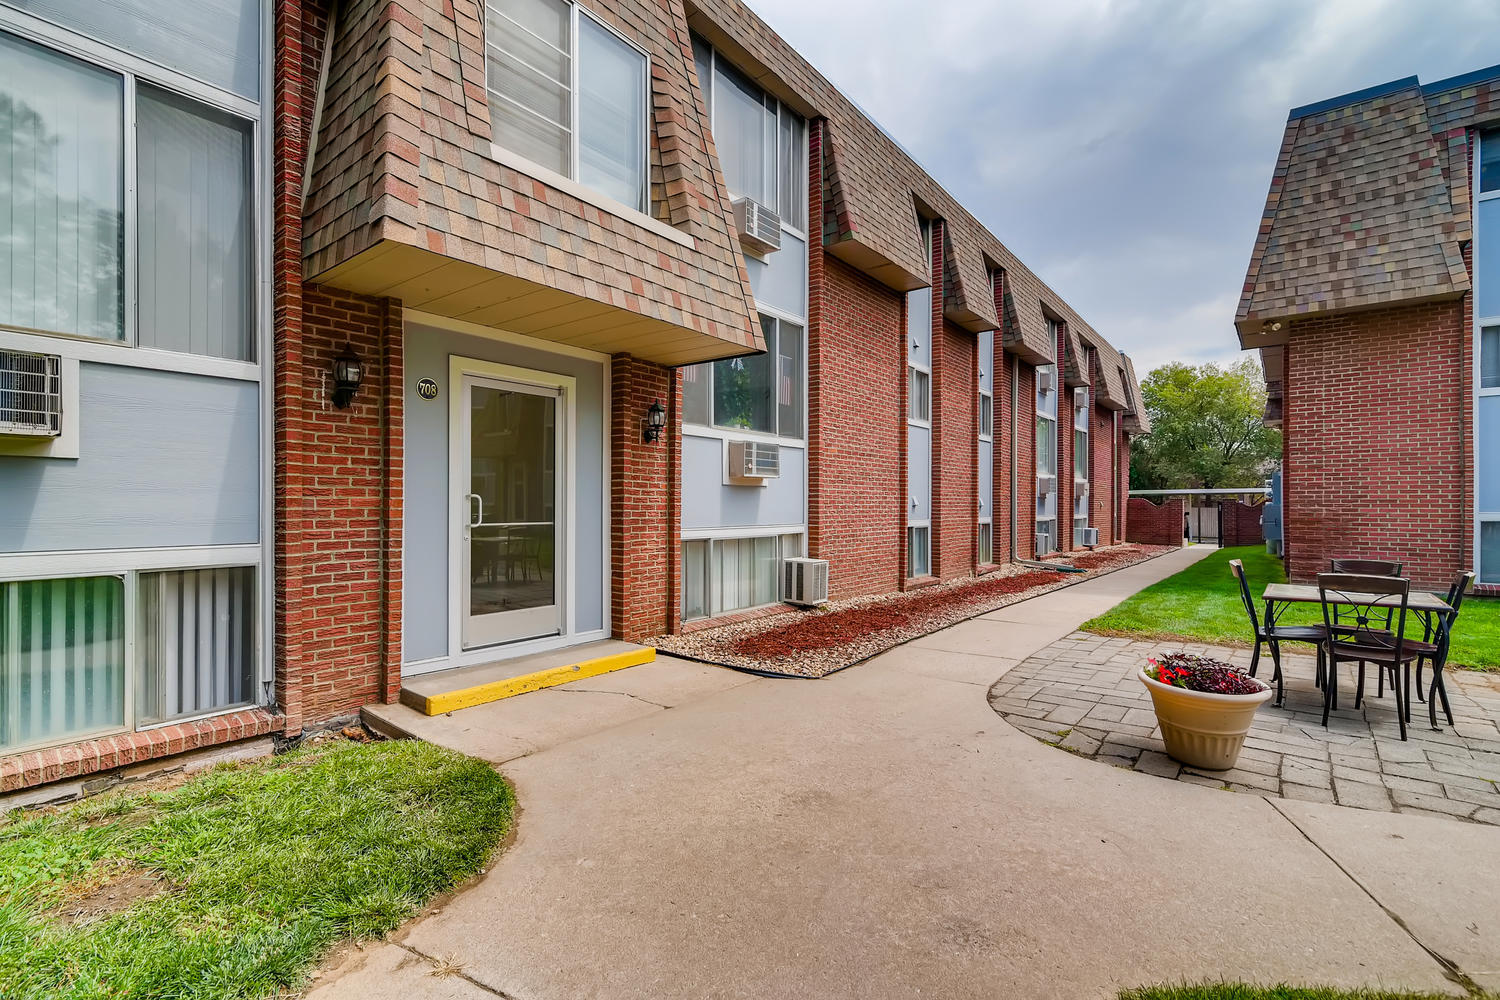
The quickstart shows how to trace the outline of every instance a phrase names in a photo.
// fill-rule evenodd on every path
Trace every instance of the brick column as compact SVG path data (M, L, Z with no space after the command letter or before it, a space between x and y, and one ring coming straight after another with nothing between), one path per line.
M931 301L931 320L929 331L931 375L929 385L931 437L930 448L931 467L929 480L930 486L929 569L931 576L943 576L944 529L954 515L951 510L955 498L946 495L942 488L946 416L943 400L948 381L944 320L945 263L944 252L945 222L936 218L931 224L932 242L930 249Z
M681 475L680 420L676 374L672 370L621 353L611 360L611 615L613 636L633 642L676 630L680 624L680 500L677 493ZM642 428L649 407L657 400L669 408L669 421L660 441L644 443Z

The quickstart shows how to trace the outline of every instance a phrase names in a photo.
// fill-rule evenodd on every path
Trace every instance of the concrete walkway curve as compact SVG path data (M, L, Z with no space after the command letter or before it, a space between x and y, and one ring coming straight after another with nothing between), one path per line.
M587 683L574 694L559 688L436 719L428 737L504 762L524 808L515 842L477 883L385 942L347 956L311 998L576 1000L592 997L707 998L1110 997L1120 987L1171 980L1224 977L1462 991L1455 978L1500 988L1500 830L1422 817L1378 814L1215 791L1082 761L1014 730L989 710L984 693L1010 666L1136 590L1207 554L1192 548L960 624L818 682L753 679L668 659Z

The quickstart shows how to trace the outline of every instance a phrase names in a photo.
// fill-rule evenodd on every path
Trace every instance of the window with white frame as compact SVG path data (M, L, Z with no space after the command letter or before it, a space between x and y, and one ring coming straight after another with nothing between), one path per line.
M977 528L977 563L982 566L993 564L994 560L993 555L992 521L988 519L979 521Z
M1483 583L1500 584L1500 128L1480 133L1476 155L1474 269L1474 300L1477 355L1476 404L1477 439L1475 451L1478 488L1477 546L1478 580Z
M256 361L254 143L254 117L244 115L244 102L226 94L218 105L158 86L131 72L87 63L20 36L0 31L0 62L12 70L0 77L0 144L8 153L0 170L0 255L0 326L22 333L62 334L237 361ZM133 145L135 199L126 198L127 156ZM133 228L137 237L128 267L125 234Z
M766 353L683 367L683 420L691 424L708 425L730 430L754 431L800 441L804 436L805 360L806 338L804 325L761 312L760 320L766 345Z
M781 599L780 588L782 560L802 556L803 534L796 532L740 537L690 539L683 541L682 614L684 621L713 617L775 604Z
M932 572L930 546L930 522L908 522L908 559L907 576L913 578L929 576Z
M496 144L554 173L587 186L636 211L648 212L649 57L580 6L567 0L486 0L486 84Z
M747 197L777 212L783 226L800 234L806 232L808 200L807 177L807 136L805 119L766 92L728 62L708 44L695 35L693 45L697 74L704 94L718 157L731 198Z
M1037 487L1037 513L1036 518L1037 556L1044 555L1058 548L1058 450L1057 428L1058 400L1057 365L1037 367L1035 456ZM1049 331L1055 343L1056 333L1049 320Z
M0 754L219 712L257 702L258 653L257 574L253 565L0 582L0 747Z
M932 396L931 385L932 380L930 343L931 337L931 318L929 314L932 307L931 288L927 287L907 293L908 363L908 421L926 425L931 421ZM930 268L934 226L930 220L920 219L921 244L925 248Z
M1076 387L1073 391L1073 525L1075 546L1083 545L1083 530L1089 527L1090 506L1089 487L1090 440L1089 435L1091 410L1090 391L1087 387Z

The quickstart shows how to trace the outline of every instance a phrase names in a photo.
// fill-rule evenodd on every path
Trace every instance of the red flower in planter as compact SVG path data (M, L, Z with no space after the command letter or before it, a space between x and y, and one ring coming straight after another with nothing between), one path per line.
M1177 653L1148 658L1145 674L1161 683L1196 691L1219 694L1248 695L1260 693L1265 688L1241 669L1227 663L1185 653Z

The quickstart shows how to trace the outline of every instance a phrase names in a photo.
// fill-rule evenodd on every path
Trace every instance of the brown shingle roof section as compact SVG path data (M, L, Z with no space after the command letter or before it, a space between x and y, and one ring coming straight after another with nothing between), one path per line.
M1329 106L1308 108L1288 122L1236 316L1240 336L1258 333L1266 322L1314 313L1351 310L1460 295L1470 287L1459 244L1468 237L1467 162L1457 124L1480 101L1480 87L1467 87L1468 97L1436 96L1436 124L1421 88L1410 81Z
M353 0L344 7L335 40L318 147L305 214L304 271L312 281L385 240L577 297L585 311L618 310L723 341L723 356L763 347L723 180L716 169L700 109L685 19L680 4L635 0L595 11L648 51L652 60L652 204L661 216L693 239L690 247L502 164L493 157L485 81L483 0ZM481 271L453 272L453 283L481 281ZM477 296L464 306L476 314L484 301ZM411 253L397 256L409 272ZM511 286L495 294L518 294Z
M1128 396L1126 409L1122 422L1123 429L1132 434L1141 435L1150 433L1152 424L1149 413L1140 398L1139 383L1132 361L1129 355L1119 355L1122 362L1120 374L1123 385Z
M1063 318L1077 333L1102 339L1081 317L931 177L895 142L739 0L690 0L688 22L767 89L806 114L827 119L823 236L829 251L899 291L927 284L912 198L946 221L954 272L945 276L945 311L950 319L971 330L999 328L1005 348L1035 363L1053 360L1055 350L1047 335L1044 308ZM1004 310L997 311L989 277L992 270L1004 270Z

